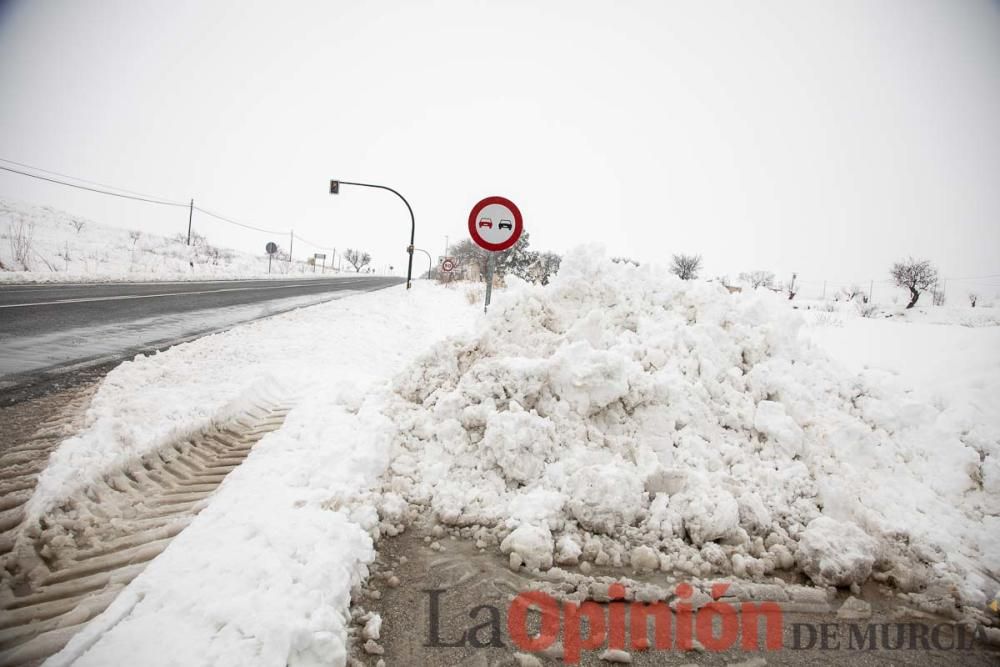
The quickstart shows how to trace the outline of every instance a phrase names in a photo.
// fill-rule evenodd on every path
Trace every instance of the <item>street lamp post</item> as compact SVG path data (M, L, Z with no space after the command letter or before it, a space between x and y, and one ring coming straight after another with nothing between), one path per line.
M415 248L415 251L424 253L428 259L428 279L432 278L431 277L432 266L433 264L432 258L429 252L425 250L421 249Z
M406 288L411 289L412 270L415 236L415 218L412 208L406 199L397 191L389 187L383 185L354 182L330 180L330 194L339 194L339 187L344 184L349 185L372 188L387 190L391 192L401 199L408 209L411 219L411 233L409 245L407 249L408 255L408 266Z

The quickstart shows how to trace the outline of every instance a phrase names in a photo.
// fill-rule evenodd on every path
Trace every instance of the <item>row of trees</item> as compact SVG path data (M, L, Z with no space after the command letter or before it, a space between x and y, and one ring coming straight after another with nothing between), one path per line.
M513 247L496 255L495 272L501 277L509 273L528 281L546 284L558 270L562 257L555 253L529 250L530 234L525 232ZM891 265L890 275L895 285L908 290L911 297L905 308L914 308L922 293L933 292L937 301L939 277L936 269L929 260L909 258ZM795 273L790 282L783 287L778 287L774 272L761 270L739 273L739 280L754 289L763 288L786 291L790 300L795 298L798 290ZM467 239L451 247L451 254L460 265L476 265L483 276L486 272L487 253ZM702 256L679 253L672 256L670 271L683 280L696 280L702 267ZM358 273L372 261L369 253L347 248L343 256ZM844 297L851 302L859 297L868 302L859 286L843 290ZM638 261L625 257L614 257L611 261L632 263L638 266ZM969 293L970 304L975 307L978 297L975 293Z
M510 274L531 282L536 282L545 285L558 270L561 263L561 256L552 252L541 252L529 249L530 241L530 233L524 232L515 245L507 250L496 253L494 268L496 275L501 277ZM468 238L449 247L449 254L457 260L460 266L476 266L481 275L485 275L487 266L488 254Z
M931 291L936 304L943 303L943 293L938 289L939 279L938 271L929 260L910 257L905 260L893 264L890 270L890 275L895 285L908 290L910 297L906 309L913 308L917 303L921 294ZM789 299L794 299L798 290L795 282L797 275L793 274L792 280L781 289L777 286L774 272L762 270L739 273L739 279L754 289L762 287L775 290L782 289L787 292ZM682 279L687 280L697 279L702 260L701 255L673 254L670 271ZM854 287L843 291L848 300L852 301L860 296L867 302L860 287ZM968 296L972 308L976 306L978 295L971 292ZM614 258L614 261L627 261L637 263L627 258Z

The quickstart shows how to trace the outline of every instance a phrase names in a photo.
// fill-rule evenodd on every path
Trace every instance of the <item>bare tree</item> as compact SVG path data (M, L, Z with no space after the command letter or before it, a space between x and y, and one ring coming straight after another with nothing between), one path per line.
M128 232L128 236L132 242L133 249L141 236L141 231L136 230L132 230Z
M672 259L672 264L669 270L683 280L689 280L696 279L701 266L702 259L700 255L673 254Z
M611 261L615 263L625 263L632 264L637 267L640 266L640 262L632 258L625 256L619 256L617 257L612 257Z
M12 256L15 262L21 265L22 270L31 271L31 260L34 253L33 246L34 222L25 220L23 216L19 216L18 221L9 223L9 233L8 237Z
M977 293L971 292L967 295L972 308L975 308L979 297Z
M345 259L354 267L356 272L360 273L366 266L370 264L372 258L369 253L347 248L342 256Z
M527 281L546 283L548 279L558 268L561 257L552 253L540 253L529 249L531 235L525 231L512 247L496 253L494 259L495 276L502 278L510 273ZM485 277L489 253L479 247L469 239L450 245L449 252L459 266L466 267L475 267L480 279Z
M929 260L919 260L909 257L906 261L893 263L890 274L897 286L907 288L910 293L910 300L906 307L908 309L913 308L917 302L921 293L925 292L934 287L938 280L938 273Z
M795 284L797 277L797 273L792 273L792 277L790 282L785 288L788 295L788 300L793 300L797 293L798 289Z
M75 229L78 235L86 225L86 221L77 219L73 219L70 224Z
M759 270L749 272L744 272L739 274L739 279L750 284L754 290L760 287L773 288L775 277L774 272Z

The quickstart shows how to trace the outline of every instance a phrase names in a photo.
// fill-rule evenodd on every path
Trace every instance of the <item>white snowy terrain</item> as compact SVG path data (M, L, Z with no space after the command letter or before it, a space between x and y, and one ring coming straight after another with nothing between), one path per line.
M1000 328L938 325L795 310L779 294L730 294L719 284L682 281L655 267L613 263L587 248L565 257L560 274L547 287L513 285L498 293L487 317L456 289L418 283L281 315L124 364L108 375L92 404L84 431L57 450L30 504L34 517L125 461L258 398L293 407L283 427L265 436L185 531L49 664L343 665L351 591L363 582L381 534L398 532L414 509L453 529L460 527L527 568L572 567L585 561L701 578L763 579L781 571L801 572L817 586L851 586L874 577L926 608L977 609L995 592L1000 571L1000 420L995 402L1000 383Z
M188 246L185 239L170 238L108 226L54 208L0 199L0 282L58 282L148 280L199 280L211 278L268 278L268 258L263 253L259 256L211 245L211 240L194 235L194 245ZM270 277L277 278L289 273L313 275L313 267L303 262L286 262L274 261ZM19 253L13 238L27 238L27 247Z

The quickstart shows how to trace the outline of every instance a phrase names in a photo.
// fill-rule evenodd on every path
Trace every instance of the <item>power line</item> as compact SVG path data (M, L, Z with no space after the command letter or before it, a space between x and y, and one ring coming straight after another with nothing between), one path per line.
M166 200L136 193L128 194L90 187L23 171L0 165L1 170L45 181L97 193L133 200L162 205L187 208L189 207L211 217L227 223L258 232L281 235L288 234L291 230L283 231L266 229L238 221L191 204ZM125 192L131 192L124 189L71 176L6 159L0 157L0 161L88 183ZM333 248L313 243L305 239L300 239L309 245L319 248L333 251Z
M320 245L312 242L305 238L300 235L296 235L297 239L307 244L316 248L327 250L334 252L336 248Z
M260 232L272 234L279 234L281 235L289 233L288 231L280 231L265 229L237 221L206 210L197 206L192 207L198 211L209 216L234 225Z
M166 198L130 190L123 188L70 175L3 158L0 158L0 162L11 164L52 175L59 176L84 183L122 192L141 197L166 201L171 201ZM180 202L175 202L179 205L187 205Z
M122 198L175 207L187 207L188 204L144 197L123 194L89 187L34 174L7 167L0 165L0 170L6 171L46 181L80 189L93 192Z
M1000 274L993 274L989 275L970 277L960 277L956 278L948 277L944 278L950 281L967 280L982 280L1000 277Z

